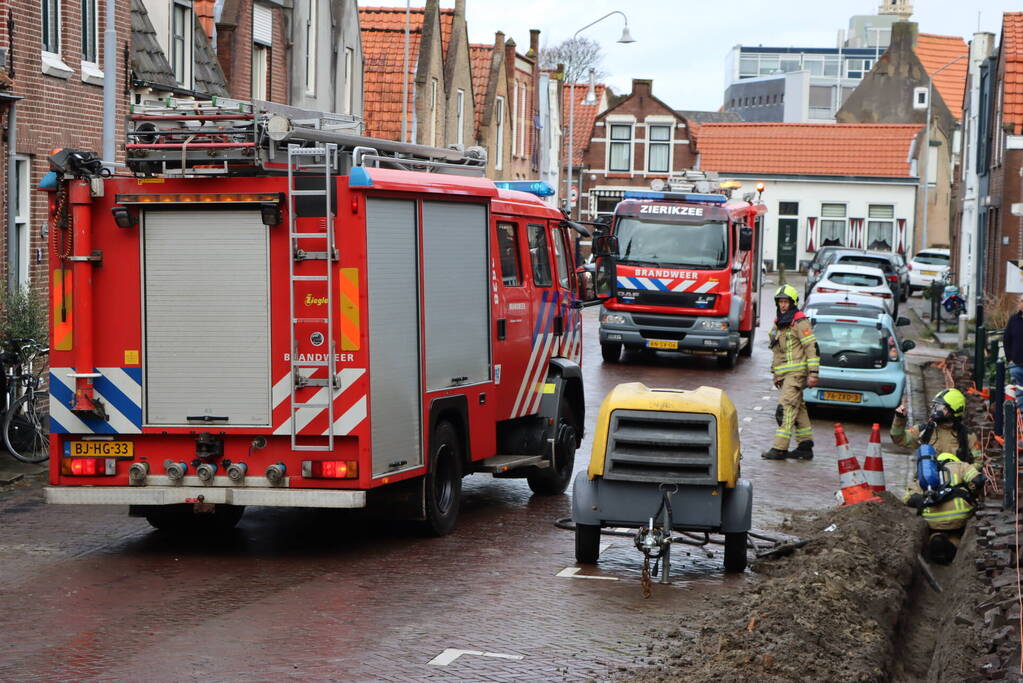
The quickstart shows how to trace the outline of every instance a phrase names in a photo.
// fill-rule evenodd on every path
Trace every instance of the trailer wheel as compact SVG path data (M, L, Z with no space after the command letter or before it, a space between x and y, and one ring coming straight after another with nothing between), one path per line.
M244 514L245 506L225 505L216 505L213 512L208 514L199 514L195 513L193 504L182 504L155 506L144 515L150 525L160 531L177 534L190 533L208 534L228 532L236 526Z
M753 351L753 347L755 340L756 327L754 326L745 336L747 343L740 349L739 354L740 355L747 358L751 356Z
M733 533L725 533L724 566L725 570L729 572L742 572L746 569L747 563L747 532L735 532Z
M430 440L430 461L425 484L426 490L425 506L426 510L426 518L423 523L424 531L430 535L441 536L449 534L454 528L459 513L461 493L463 448L460 436L455 427L449 421L441 421L436 426Z
M606 342L601 342L600 345L602 358L604 362L611 363L615 363L619 361L622 350L622 343Z
M601 527L598 525L576 524L575 529L575 553L577 562L584 564L597 564L599 556L599 546L601 534Z
M539 495L553 495L563 493L571 480L574 468L575 454L577 446L577 431L571 403L563 393L560 400L558 411L558 427L555 435L554 452L554 460L549 468L535 469L527 476L528 485L533 492Z

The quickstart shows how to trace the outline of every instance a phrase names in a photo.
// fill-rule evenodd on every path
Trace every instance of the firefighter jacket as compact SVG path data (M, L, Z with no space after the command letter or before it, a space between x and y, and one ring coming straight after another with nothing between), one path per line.
M775 378L794 373L817 375L819 371L820 359L816 339L809 319L801 312L796 312L790 325L779 327L777 323L770 332L770 347L773 353L771 370Z
M964 431L964 443L961 443L956 429L947 424L938 424L927 434L926 424L906 427L906 417L896 414L890 429L890 435L894 444L915 449L923 443L933 445L937 453L955 453L963 462L971 462L979 460L983 455L983 450L978 439L974 433Z
M960 529L964 527L969 517L973 514L975 503L975 495L979 495L971 484L981 473L976 466L955 460L944 462L943 468L947 474L948 486L940 492L927 494L931 499L923 497L923 507L917 509L932 530L947 531ZM904 503L920 502L921 498L910 499L915 495L925 496L917 481L913 478L902 499ZM932 504L925 504L930 500L937 500Z

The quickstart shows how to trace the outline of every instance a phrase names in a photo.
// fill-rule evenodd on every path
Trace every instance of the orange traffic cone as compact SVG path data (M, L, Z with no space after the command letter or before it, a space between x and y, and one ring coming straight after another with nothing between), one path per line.
M863 466L863 472L866 480L872 491L877 492L886 490L886 486L880 436L880 427L879 423L874 423L872 429Z
M838 452L838 466L841 492L843 499L843 506L867 501L876 501L880 500L871 490L864 477L857 459L851 452L848 441L841 423L835 423L835 430L836 448Z

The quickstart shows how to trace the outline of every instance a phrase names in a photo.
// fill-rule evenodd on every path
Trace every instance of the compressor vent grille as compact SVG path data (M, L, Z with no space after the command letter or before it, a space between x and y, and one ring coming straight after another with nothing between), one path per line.
M718 479L717 470L716 418L712 415L653 411L617 410L612 413L607 445L607 459L604 478L610 480L656 482L682 484L715 485Z

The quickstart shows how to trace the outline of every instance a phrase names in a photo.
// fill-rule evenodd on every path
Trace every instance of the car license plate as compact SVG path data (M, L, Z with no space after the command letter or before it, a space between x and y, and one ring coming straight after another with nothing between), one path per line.
M134 443L130 441L71 441L66 443L65 455L72 457L101 457L134 458Z
M925 276L936 276L939 274L935 271L929 271L923 270L925 271L921 271L921 274Z
M827 391L821 392L823 400L857 403L861 402L862 395L858 393Z
M678 349L678 341L670 340L648 340L648 348L665 349L674 350Z

